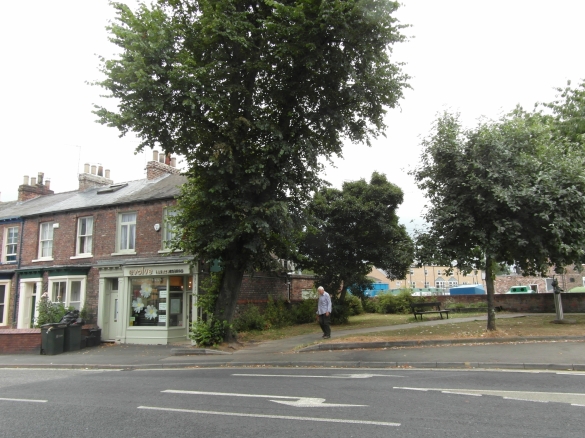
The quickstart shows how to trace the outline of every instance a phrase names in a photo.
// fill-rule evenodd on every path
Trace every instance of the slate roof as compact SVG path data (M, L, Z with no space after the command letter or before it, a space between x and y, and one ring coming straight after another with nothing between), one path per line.
M187 179L182 175L165 175L157 179L151 180L146 179L114 184L112 186L126 185L110 192L100 193L105 187L96 187L88 189L82 192L74 191L42 196L25 201L13 201L0 203L0 221L8 220L17 218L69 211L91 209L98 207L106 207L146 201L175 198L180 192L180 187Z

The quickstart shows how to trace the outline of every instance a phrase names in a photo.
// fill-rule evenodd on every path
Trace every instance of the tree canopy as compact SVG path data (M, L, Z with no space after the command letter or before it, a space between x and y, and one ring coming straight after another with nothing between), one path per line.
M373 172L369 184L364 180L345 182L341 190L333 188L324 188L315 194L308 208L308 213L312 220L304 235L299 252L305 256L300 265L317 273L319 282L335 297L340 290L339 299L343 302L347 289L351 288L352 294L361 295L371 282L366 278L373 267L382 268L390 279L404 279L413 259L413 243L404 226L398 223L397 209L403 200L403 193L401 189L388 181L385 175Z
M224 277L214 314L224 320L231 321L244 270L265 269L275 255L283 258L294 246L293 238L302 221L303 209L312 192L319 189L323 160L341 154L343 139L367 143L385 128L383 119L386 109L395 107L408 84L400 64L390 61L392 45L405 40L393 15L399 3L385 0L160 0L149 6L142 4L135 12L122 3L113 3L118 17L109 27L110 40L122 49L118 58L101 61L105 80L98 82L118 104L116 109L95 108L100 122L119 129L122 135L132 130L141 140L138 150L156 146L187 157L189 182L184 186L177 223L185 231L178 241L181 248L204 259L221 259Z
M430 204L425 217L429 228L418 236L422 246L435 248L419 252L423 256L430 256L440 263L450 264L456 259L459 270L468 271L475 268L485 269L488 303L488 329L495 329L495 317L493 312L494 272L497 264L515 265L526 274L544 274L551 265L561 270L568 264L582 261L585 253L585 192L584 155L567 136L558 135L558 124L554 117L517 110L495 122L483 122L473 129L463 129L457 115L444 113L436 122L431 136L424 140L421 164L413 173L420 188L425 191Z

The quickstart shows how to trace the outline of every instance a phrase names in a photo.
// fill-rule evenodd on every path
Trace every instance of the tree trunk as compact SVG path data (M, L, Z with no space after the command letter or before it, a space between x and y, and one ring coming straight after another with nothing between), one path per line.
M487 255L486 260L485 269L485 273L487 300L487 313L488 311L487 320L487 330L492 331L496 330L496 321L494 303L494 278L493 261L491 257Z
M242 282L244 271L229 266L225 266L223 276L218 298L215 306L214 317L216 321L226 321L230 323L232 322ZM225 342L233 341L235 337L231 330L228 329L224 338Z

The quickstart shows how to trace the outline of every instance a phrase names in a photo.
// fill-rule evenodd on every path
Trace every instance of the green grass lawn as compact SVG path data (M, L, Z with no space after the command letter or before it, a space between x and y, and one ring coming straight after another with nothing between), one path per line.
M387 326L402 324L416 324L413 315L395 314L378 314L367 313L350 317L348 324L336 325L331 328L335 332L345 330ZM238 342L257 342L281 339L301 335L322 332L317 322L280 328L273 328L263 331L254 331L238 333ZM479 313L452 313L448 318L453 319L486 314L478 312Z

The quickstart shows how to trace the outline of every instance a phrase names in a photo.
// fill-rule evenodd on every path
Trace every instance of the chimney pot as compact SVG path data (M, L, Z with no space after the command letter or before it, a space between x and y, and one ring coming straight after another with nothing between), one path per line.
M38 172L38 177L37 181L39 185L43 185L43 183L44 173L42 172Z
M35 186L36 184L36 179L35 177L31 177L31 186Z
M108 179L110 179L110 171L111 170L107 169L105 171L105 177Z
M91 165L91 173L92 175L96 175L96 165Z
M89 163L85 163L84 166L84 173L88 174L90 171L90 167Z
M25 175L23 181L23 185L29 185L29 176L27 175Z
M161 163L164 163L165 161L165 155L162 151L159 155L158 161Z
M171 167L175 168L176 166L176 157L172 157L171 160Z
M103 176L103 166L101 165L98 166L98 170L97 172L98 176Z
M45 186L47 190L50 190L50 179L46 179L45 182Z
M153 161L158 161L158 157L159 155L158 150L153 150Z

